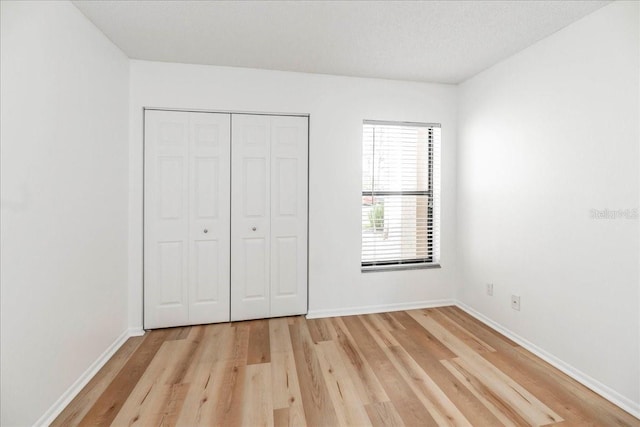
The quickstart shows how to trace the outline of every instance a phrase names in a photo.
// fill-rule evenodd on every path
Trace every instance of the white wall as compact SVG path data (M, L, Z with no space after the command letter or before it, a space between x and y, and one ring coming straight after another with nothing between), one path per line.
M455 194L456 86L451 86L246 69L135 61L131 63L131 173L130 318L131 326L139 326L142 318L142 107L153 107L268 112L310 113L310 177L309 286L310 312L317 314L360 307L418 303L452 298L455 292L456 280L455 233ZM441 269L361 274L360 270L361 188L361 136L363 119L395 120L442 123L442 157L443 161Z
M639 65L640 43L638 2L616 2L599 10L462 84L459 92L458 211L459 253L463 274L459 297L462 302L572 367L589 382L630 409L640 410L640 350L639 263L638 219L591 220L590 209L637 209L639 198ZM520 313L511 309L508 301L512 293L522 296ZM494 297L485 295L485 283L494 282Z
M1 194L2 198L1 225L1 425L31 425L44 414L82 374L127 328L128 116L128 59L113 45L69 2L3 2L1 6Z

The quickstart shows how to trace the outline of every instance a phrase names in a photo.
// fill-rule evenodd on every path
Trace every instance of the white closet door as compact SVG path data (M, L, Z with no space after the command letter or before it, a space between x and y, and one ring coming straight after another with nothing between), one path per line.
M307 312L307 197L308 187L307 182L308 158L308 119L303 117L273 116L271 120L271 264L271 317L302 314Z
M232 231L231 254L231 321L270 317L270 289L269 285L270 247L270 144L271 120L270 116L252 115L232 115Z
M255 115L232 115L232 184L231 321L307 313L307 175L308 119L304 117L294 117Z
M224 321L229 319L229 168L230 116L226 114L195 113L160 111L145 111L145 244L144 251L145 329Z
M187 113L148 111L145 114L145 230L144 263L145 301L145 327L150 328L188 324L188 240L188 207L187 203L188 183L188 173L189 117Z
M190 169L189 189L190 193L189 260L189 323L195 324L229 321L230 274L230 114L190 113Z

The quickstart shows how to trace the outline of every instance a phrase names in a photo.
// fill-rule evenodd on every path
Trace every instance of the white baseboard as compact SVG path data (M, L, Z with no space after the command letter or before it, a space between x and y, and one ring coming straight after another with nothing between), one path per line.
M441 300L434 300L389 304L364 306L333 309L321 310L311 310L307 313L306 318L311 319L331 317L368 314L388 312L427 308L442 307L444 306L455 305L455 301L451 299L443 299Z
M634 416L640 419L640 404L635 402L567 363L513 332L467 305L459 301L455 301L455 305L470 315L519 344L521 346L593 391Z
M145 334L145 330L140 327L135 327L137 328L130 328L128 329L129 335L127 336L132 337L141 336Z
M131 337L144 335L144 330L137 328L128 328L89 366L89 367L36 422L33 426L49 426L55 419L97 373L110 359L121 346Z

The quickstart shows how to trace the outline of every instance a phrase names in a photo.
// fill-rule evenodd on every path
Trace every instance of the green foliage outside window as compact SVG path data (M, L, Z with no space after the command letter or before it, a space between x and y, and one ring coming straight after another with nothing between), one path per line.
M379 231L383 230L384 226L384 203L375 203L372 207L368 214L369 218L370 227L374 229L375 231Z

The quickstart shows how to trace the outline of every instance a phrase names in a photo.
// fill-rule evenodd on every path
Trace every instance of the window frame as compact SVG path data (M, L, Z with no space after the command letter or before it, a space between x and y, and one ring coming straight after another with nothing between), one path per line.
M361 249L361 272L366 272L441 268L439 257L435 250L435 246L439 244L440 235L439 230L439 219L434 216L434 206L439 196L439 189L434 188L435 182L434 175L436 171L435 162L439 160L439 148L440 140L436 141L436 136L432 133L434 128L441 129L441 123L429 123L396 121L362 120L362 143L364 149L364 130L367 125L377 126L393 126L409 128L429 128L427 166L428 170L427 177L427 190L405 190L375 191L375 184L370 191L364 189L364 180L361 184L361 197L371 197L372 201L377 197L392 196L428 196L427 215L427 245L429 256L421 258L390 259L379 261L363 261L363 245ZM364 226L361 230L361 245L364 231ZM375 153L375 143L372 151ZM361 160L365 158L363 153ZM375 154L371 158L375 159Z

